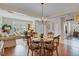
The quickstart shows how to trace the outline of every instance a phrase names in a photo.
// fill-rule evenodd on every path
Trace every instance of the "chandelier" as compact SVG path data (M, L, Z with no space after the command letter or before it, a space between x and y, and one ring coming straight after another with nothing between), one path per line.
M43 25L43 34L45 34L45 28L47 21L47 16L44 16L44 5L46 4L42 3L41 2L42 10L42 14L41 21Z
M44 16L44 3L41 3L42 7L42 19L41 17L42 22L47 22L47 16Z

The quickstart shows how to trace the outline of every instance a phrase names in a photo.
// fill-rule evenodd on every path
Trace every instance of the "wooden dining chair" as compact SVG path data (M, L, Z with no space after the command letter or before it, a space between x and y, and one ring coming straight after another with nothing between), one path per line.
M27 37L27 42L28 50L27 55L29 55L30 48L31 44L31 37Z
M59 40L60 35L57 36L53 38L53 39L49 44L45 43L45 48L44 49L48 51L46 52L50 54L48 55L53 55L53 54L56 50L57 57L59 55L58 52Z
M49 42L44 42L44 55L49 56L50 56L53 48L52 43L52 41L47 41Z
M56 50L57 57L59 55L58 51L59 43L60 35L59 35L53 38L53 40L52 45L53 43L53 52L52 50L53 54Z
M38 42L32 41L32 44L30 50L31 48L32 56L34 55L34 51L35 53L36 54L41 55L41 49L40 42Z
M29 53L31 46L31 37L32 33L31 32L28 36L28 32L26 36L27 42L28 50L27 55L29 55Z
M40 53L40 47L39 42L35 41L32 40L34 36L35 39L37 37L35 35L38 33L34 33L33 37L32 36L29 40L28 38L29 43L28 41L29 45L29 47L28 52L28 54L30 49L32 53L32 57L33 56L35 51L35 54L38 50Z
M49 38L53 38L54 37L54 33L52 32L48 32L47 35Z

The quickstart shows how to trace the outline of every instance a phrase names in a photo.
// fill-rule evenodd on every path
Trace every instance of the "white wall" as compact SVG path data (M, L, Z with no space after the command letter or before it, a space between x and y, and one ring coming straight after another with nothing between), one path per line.
M1 9L0 10L0 20L4 18L7 18L5 19L4 19L3 23L12 23L13 18L14 19L17 20L27 21L25 22L29 21L33 22L31 23L33 27L34 31L35 29L35 25L34 21L40 19L38 18L37 18L26 15L16 12L9 12L5 10ZM0 22L1 24L1 20ZM8 19L10 20L7 20Z
M33 22L28 20L25 21L25 20L14 19L12 18L3 17L2 20L2 25L5 24L11 25L14 31L15 27L17 32L18 31L23 32L25 30L27 30L28 24L33 24Z
M61 17L65 17L66 18L62 20L67 20L73 18L74 15L78 15L79 13L77 11L76 13L64 14L66 15L55 17L56 18L47 19L50 20L50 25L51 23L50 27L51 25L50 31L54 32L56 36L57 35L59 34L60 36L62 34L62 30L61 25L65 25L62 23ZM16 19L18 19L26 21L29 20L27 21L32 21L33 22L32 26L33 24L33 28L35 31L35 20L39 20L39 18L37 18L26 15L19 13L15 12L11 13L13 12L9 12L5 10L0 9L0 19L3 19L1 17L11 18ZM52 28L53 27L55 28ZM39 29L40 29L40 28L39 27Z
M54 25L54 29L51 29L51 31L52 31L56 34L54 35L59 35L60 33L60 19L61 18L58 17L54 18L50 19L50 20L53 25L52 26Z
M55 35L62 35L60 36L64 37L64 23L66 20L73 19L73 18L75 15L79 15L79 12L74 12L76 13L71 13L63 15L62 15L55 17L54 17L50 19L52 23L53 21L54 25L54 31ZM73 25L72 27L73 23L72 21L70 28L70 32L72 33L73 29ZM63 38L62 37L62 39L63 39Z

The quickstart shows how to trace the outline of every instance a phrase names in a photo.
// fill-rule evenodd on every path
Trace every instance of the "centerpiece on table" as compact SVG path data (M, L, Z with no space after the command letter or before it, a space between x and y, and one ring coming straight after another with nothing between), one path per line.
M44 38L44 34L42 34L44 33L40 34L40 38Z

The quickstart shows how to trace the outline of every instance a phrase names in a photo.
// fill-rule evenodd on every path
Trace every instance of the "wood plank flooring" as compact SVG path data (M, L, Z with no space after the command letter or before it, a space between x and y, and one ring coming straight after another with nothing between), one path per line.
M65 39L63 43L60 43L59 50L59 56L79 56L79 45L78 47L79 43L79 39L77 38L72 38L68 39ZM16 41L17 43L16 47L6 48L4 50L4 56L27 56L27 49L28 49L26 41L24 39L20 39ZM30 57L31 55L31 51L29 55Z

